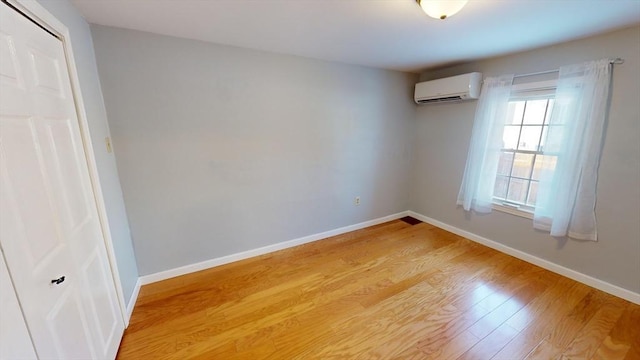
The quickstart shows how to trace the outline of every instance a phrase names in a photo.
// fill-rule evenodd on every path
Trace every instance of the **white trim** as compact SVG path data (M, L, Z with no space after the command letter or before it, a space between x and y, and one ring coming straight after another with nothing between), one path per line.
M355 224L320 233L315 234L254 249L192 264L139 277L139 282L143 285L199 271L253 257L285 249L312 242L334 236L395 220L408 215L409 211L405 211L399 213Z
M141 278L138 278L135 285L130 299L126 309L125 326L125 328L127 328L133 312L136 303L138 298L141 287Z
M516 206L510 206L505 202L501 204L494 202L491 207L495 210L513 215L525 218L532 219L534 218L534 213L529 211L524 210Z
M100 184L99 177L92 144L82 95L71 43L71 38L68 28L37 2L32 0L7 0L10 4L26 14L57 35L63 43L72 90L74 97L79 126L88 167L93 192L97 207L97 211L106 250L116 291L122 320L126 323L126 307L112 240L106 209Z
M620 287L607 282L582 273L565 267L552 262L513 248L492 240L488 239L467 231L412 211L408 211L409 215L415 218L453 233L517 258L587 285L634 303L640 304L640 294Z
M557 79L551 79L553 80L548 80L532 82L525 82L517 84L513 84L511 88L511 94L517 97L520 93L525 92L545 90L549 92L549 95L554 95L557 87Z

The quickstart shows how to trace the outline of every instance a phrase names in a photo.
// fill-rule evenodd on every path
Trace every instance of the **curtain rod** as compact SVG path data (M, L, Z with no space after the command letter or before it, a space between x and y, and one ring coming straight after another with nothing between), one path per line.
M559 72L559 69L553 69L555 70L551 70L536 72L523 74L515 75L514 78L526 77L531 76L541 75L550 73ZM614 64L623 64L625 59L621 58L610 59L609 63L613 65Z

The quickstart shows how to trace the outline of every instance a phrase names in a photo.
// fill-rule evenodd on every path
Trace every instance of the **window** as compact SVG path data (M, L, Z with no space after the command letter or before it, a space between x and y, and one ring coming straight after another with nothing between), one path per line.
M543 89L539 83L526 86L527 90L514 91L509 102L507 120L502 133L502 144L493 195L494 203L494 208L527 217L532 217L536 202L541 170L555 169L557 156L543 153L549 126L549 121L554 103L554 93L552 88Z
M598 163L605 133L611 81L611 65L615 60L601 59L559 67L557 79L547 86L534 87L534 83L516 84L522 80L553 73L545 72L516 76L508 74L485 78L476 110L465 169L456 203L466 211L489 213L494 209L532 218L535 229L549 232L550 236L597 241L595 214Z

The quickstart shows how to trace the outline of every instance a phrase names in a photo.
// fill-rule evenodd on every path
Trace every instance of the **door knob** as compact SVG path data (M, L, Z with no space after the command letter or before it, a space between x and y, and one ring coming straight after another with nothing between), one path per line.
M65 281L65 276L61 276L60 278L51 280L51 284L55 284L56 285L60 284Z

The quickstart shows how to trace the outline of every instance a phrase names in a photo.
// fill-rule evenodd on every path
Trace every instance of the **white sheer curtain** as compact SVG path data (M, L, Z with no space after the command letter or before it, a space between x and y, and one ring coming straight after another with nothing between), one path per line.
M457 201L457 205L462 205L465 210L472 210L483 213L490 212L492 207L492 200L504 129L513 79L514 75L505 75L497 77L488 77L484 81L476 111L469 150L463 179Z
M608 104L611 75L611 66L609 58L602 60L561 67L556 92L556 98L550 121L548 136L544 148L544 153L553 156L557 156L556 170L543 169L536 202L534 217L534 228L549 231L552 236L568 236L574 238L588 240L597 240L595 213L597 172L603 140L604 127Z

